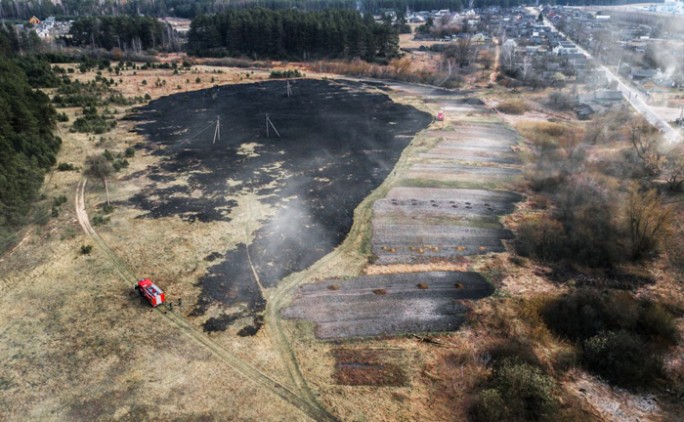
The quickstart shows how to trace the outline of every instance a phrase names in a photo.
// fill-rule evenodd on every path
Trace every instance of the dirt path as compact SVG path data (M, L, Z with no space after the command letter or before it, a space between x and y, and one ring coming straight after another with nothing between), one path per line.
M490 81L491 83L495 83L498 77L498 75L500 71L500 53L501 49L499 40L498 39L494 39L495 46L495 61L493 65L493 69L490 75Z
M283 400L293 405L312 419L319 421L335 421L336 418L312 400L310 393L306 398L302 398L284 385L273 379L256 368L227 351L204 334L193 327L185 318L172 312L156 308L157 313L188 337L209 351L238 372L244 377L279 396ZM107 256L114 265L123 282L127 284L136 279L135 274L131 271L127 267L106 244L93 228L88 217L85 201L85 190L88 178L82 177L77 186L75 205L77 219L84 231Z

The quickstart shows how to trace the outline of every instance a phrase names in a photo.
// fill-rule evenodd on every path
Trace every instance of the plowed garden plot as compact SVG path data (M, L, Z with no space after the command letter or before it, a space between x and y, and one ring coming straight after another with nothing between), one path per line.
M392 189L385 199L376 201L374 208L372 247L376 259L375 264L421 263L450 260L462 256L504 251L501 239L510 239L511 233L500 226L498 216L510 213L520 198L518 194L507 192L464 189L439 189L399 187Z
M425 101L447 111L447 126L429 131L429 136L440 139L432 148L418 155L386 198L375 202L372 226L372 249L376 264L419 264L457 260L463 256L506 251L502 240L511 238L511 233L499 224L499 217L512 212L516 203L522 199L518 194L506 192L521 175L520 161L515 150L518 140L517 133L502 124L469 121L461 119L464 114L473 117L491 114L479 102L463 98L428 97Z
M211 257L222 257L199 282L203 291L193 315L203 315L213 303L224 306L241 305L243 310L216 316L207 321L206 330L221 330L240 317L253 318L253 324L244 328L239 334L254 334L261 322L258 314L265 304L260 287L272 287L289 274L305 269L334 248L343 240L351 226L354 208L384 180L415 133L427 126L433 120L430 116L411 107L393 103L387 96L365 92L361 84L345 81L298 80L292 84L293 95L288 98L285 81L228 86L162 98L141 109L135 118L141 121L139 128L149 139L148 147L162 157L161 164L148 170L146 176L153 182L129 202L144 211L140 218L176 216L193 224L216 220L229 221L244 195L256 196L271 211L267 217L256 217L251 243L231 244ZM270 127L270 138L266 135L267 114L281 137ZM216 116L220 116L220 140L214 137ZM181 177L188 179L185 183L168 187L169 183Z
M428 163L414 166L409 170L405 172L401 184L405 186L428 187L457 188L466 188L473 187L497 189L509 186L521 177L522 173L520 169L512 168L493 167L463 164L455 164Z
M305 285L299 289L290 307L282 311L282 315L287 318L308 320L316 323L315 333L318 338L331 339L388 335L422 332L439 332L456 330L463 322L467 311L466 301L488 297L494 289L480 274L469 272L428 272L419 273L360 277L348 280L328 280Z

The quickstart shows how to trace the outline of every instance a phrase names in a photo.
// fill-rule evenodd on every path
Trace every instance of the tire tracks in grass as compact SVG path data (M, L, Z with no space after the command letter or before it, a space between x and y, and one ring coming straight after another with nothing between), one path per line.
M283 400L297 408L312 419L318 421L336 421L337 419L319 404L315 400L304 382L305 397L302 397L287 387L225 349L192 326L187 319L174 313L155 308L159 315L193 341L209 351L215 356L246 378L279 397ZM79 182L76 189L75 208L77 220L88 237L92 239L112 263L115 270L121 278L127 284L136 279L135 275L126 265L108 246L95 230L90 223L85 204L85 190L88 178L82 177ZM301 385L297 383L298 388L302 390Z

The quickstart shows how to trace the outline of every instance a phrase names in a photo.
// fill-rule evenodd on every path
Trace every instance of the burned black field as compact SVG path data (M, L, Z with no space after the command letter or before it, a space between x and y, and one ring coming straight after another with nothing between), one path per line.
M219 303L227 306L248 303L245 311L209 319L204 326L208 330L223 330L236 319L250 316L254 318L253 326L244 327L238 334L255 334L260 324L258 314L265 305L255 274L263 287L272 287L289 274L305 269L340 244L350 229L354 209L374 189L382 183L414 135L431 123L431 116L410 107L393 103L386 95L367 92L364 85L346 81L297 80L292 86L292 96L286 96L286 81L278 81L218 87L208 90L179 94L160 99L141 109L134 119L140 121L138 128L148 139L147 148L163 158L159 164L147 170L147 175L153 182L129 202L145 212L140 218L176 216L194 224L213 221L229 221L241 193L254 193L276 209L275 214L261 224L252 242L212 254L208 259L215 263L198 283L203 291L193 314L202 315L212 303ZM268 138L266 131L267 114L280 135L271 130ZM180 177L187 178L187 185L164 186ZM214 139L217 115L220 119L220 139Z

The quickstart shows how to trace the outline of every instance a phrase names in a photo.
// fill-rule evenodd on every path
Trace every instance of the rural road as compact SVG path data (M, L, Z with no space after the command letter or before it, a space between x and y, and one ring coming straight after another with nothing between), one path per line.
M615 81L617 84L617 88L622 94L625 100L651 124L663 133L665 139L671 143L677 143L682 141L682 137L677 129L673 128L665 119L660 116L643 100L644 94L635 88L625 83L623 79L612 71L606 65L599 65L610 82ZM557 32L575 45L582 54L589 59L594 60L599 63L598 59L594 59L592 55L566 34L558 30L545 16L543 20L545 26L549 27L553 31ZM537 14L541 12L535 8L527 8L532 13Z

